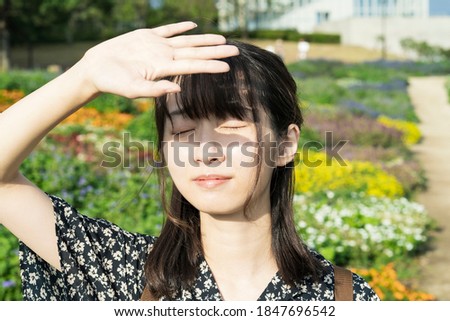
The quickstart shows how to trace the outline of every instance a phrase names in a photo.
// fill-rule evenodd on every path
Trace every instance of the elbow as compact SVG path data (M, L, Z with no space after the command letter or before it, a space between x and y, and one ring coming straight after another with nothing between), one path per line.
M0 166L0 187L3 187L9 184L17 179L19 175L19 172L17 171L11 171L3 170Z

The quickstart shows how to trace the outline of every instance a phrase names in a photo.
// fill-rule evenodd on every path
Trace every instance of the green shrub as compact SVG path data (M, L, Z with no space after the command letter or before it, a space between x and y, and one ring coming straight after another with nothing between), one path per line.
M116 95L108 94L104 94L99 96L89 103L88 105L94 108L103 113L114 111L125 113L137 114L138 112L135 105L133 104L133 100Z
M21 300L21 281L19 271L18 244L18 240L5 228L0 224L0 300Z
M22 90L26 95L41 87L48 82L57 76L57 74L41 70L35 70L31 71L23 70L13 70L6 73L0 73L0 89L17 90ZM137 114L136 106L133 104L133 100L110 94L103 94L89 103L89 106L92 106L101 112L116 111Z
M74 155L68 152L63 153L54 144L46 144L31 154L24 162L21 167L22 173L42 190L50 194L54 194L63 198L82 212L95 217L102 217L108 219L122 227L131 231L153 234L158 232L159 228L154 225L154 217L161 225L161 206L159 200L159 187L155 172L149 178L151 167L135 169L125 168L123 162L114 168L106 168L94 163L90 163L80 160Z
M300 38L302 38L312 43L323 43L338 44L341 42L340 35L338 34L332 34L316 33L312 33L310 34L304 34L300 35Z
M450 102L450 77L448 77L446 82L446 86L448 94L448 102Z
M314 77L298 81L298 92L299 98L302 103L307 106L312 105L333 105L337 103L345 94L346 90L338 85L333 79L326 77Z
M410 99L406 90L383 90L368 88L362 88L360 89L347 90L342 98L348 101L356 101L361 104L367 106L372 111L379 115L385 115L391 118L400 119L418 123L418 118L412 105Z
M55 74L40 70L29 71L23 70L12 70L6 73L0 73L0 88L3 89L14 90L12 89L21 90L26 94L28 94L42 86L52 79L57 75Z
M294 77L304 79L302 78L317 77L327 77L329 78L333 76L332 71L336 68L343 65L343 63L338 61L330 60L308 60L306 61L299 61L288 66L289 70Z
M295 29L257 29L259 30L248 31L247 34L248 38L255 39L272 39L270 40L280 39L288 41L299 41L300 39L304 39L309 42L314 43L328 43L339 44L341 40L339 34L310 33L304 34L300 33ZM243 30L235 30L228 32L219 32L227 37L232 38L244 38Z
M403 50L415 52L418 57L423 60L428 61L434 61L445 60L450 58L450 50L437 46L433 46L424 41L417 41L411 38L405 38L400 41L401 47L402 45Z
M157 141L157 135L156 124L153 109L142 113L131 120L129 124L127 125L126 130L130 132L132 136L138 139L150 141L155 142Z
M352 64L335 61L321 60L309 60L305 61L299 61L291 64L287 67L294 75L301 74L302 78L313 76L327 76L334 79L349 78L356 79L362 81L374 83L383 83L392 81L394 79L400 79L406 81L408 77L413 76L442 75L446 75L450 74L450 60L445 60L437 62L390 61L374 61L363 63L356 63Z

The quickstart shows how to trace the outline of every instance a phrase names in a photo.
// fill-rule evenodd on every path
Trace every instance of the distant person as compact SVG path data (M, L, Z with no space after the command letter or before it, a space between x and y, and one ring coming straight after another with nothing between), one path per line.
M304 60L307 59L307 56L310 49L310 45L309 42L308 42L302 38L298 43L297 47L298 49L298 57L300 60Z

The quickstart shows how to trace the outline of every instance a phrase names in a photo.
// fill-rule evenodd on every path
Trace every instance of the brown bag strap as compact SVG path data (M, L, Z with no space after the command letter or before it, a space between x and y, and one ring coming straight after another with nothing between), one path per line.
M334 273L335 287L334 291L335 297L335 301L353 301L353 278L352 273L350 270L337 266L333 265L334 269Z
M146 284L141 296L140 301L156 301L156 300L153 296L149 290L148 286Z

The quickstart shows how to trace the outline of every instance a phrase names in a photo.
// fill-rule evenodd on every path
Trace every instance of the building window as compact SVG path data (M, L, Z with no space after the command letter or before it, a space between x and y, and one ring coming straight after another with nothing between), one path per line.
M329 12L316 12L316 20L317 24L319 24L321 23L329 20Z
M359 16L363 17L365 14L365 0L360 0L359 3Z

